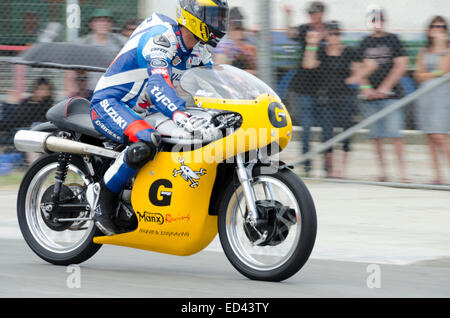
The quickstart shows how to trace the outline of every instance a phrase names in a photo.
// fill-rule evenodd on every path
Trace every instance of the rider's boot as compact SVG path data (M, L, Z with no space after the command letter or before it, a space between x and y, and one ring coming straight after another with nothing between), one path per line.
M107 236L111 236L119 232L114 223L112 219L113 212L117 204L117 199L118 195L110 190L109 190L103 180L99 184L100 188L99 195L95 212L94 217L94 221L97 227Z
M160 136L155 134L156 143L144 142L136 142L123 151L116 160L106 172L104 177L100 184L100 191L97 205L95 209L94 220L99 229L106 235L110 236L119 232L112 219L117 202L119 193L123 190L128 182L145 163L153 159L157 152L157 148L160 142Z

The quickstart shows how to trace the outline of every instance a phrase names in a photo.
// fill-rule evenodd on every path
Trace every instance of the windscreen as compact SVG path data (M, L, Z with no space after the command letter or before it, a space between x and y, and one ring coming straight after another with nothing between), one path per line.
M256 77L245 71L229 65L215 65L211 67L197 67L185 72L180 81L181 88L186 92L193 97L202 97L222 99L245 100L254 100L262 95L267 94L271 95L279 99L276 93L265 83Z

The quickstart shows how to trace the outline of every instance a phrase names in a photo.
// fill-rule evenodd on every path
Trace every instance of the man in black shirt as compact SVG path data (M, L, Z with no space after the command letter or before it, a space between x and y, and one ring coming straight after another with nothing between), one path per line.
M359 61L359 57L356 50L350 47L345 46L342 40L340 27L338 21L330 21L327 25L327 33L326 35L327 45L318 49L318 51L312 50L306 51L303 60L302 66L306 69L318 69L320 77L320 93L322 101L317 109L318 119L322 128L322 141L324 142L333 137L333 127L341 127L345 130L350 128L353 124L353 118L356 107L356 97L355 90L350 87L347 82L353 74L352 70L356 69ZM341 172L337 172L333 152L333 148L329 148L325 154L327 173L327 177L342 177L344 176L348 160L348 153L350 150L350 140L346 139L343 144L344 155L342 161ZM308 36L307 39L307 46L312 47L317 45L317 38Z
M373 20L371 21L373 25L374 33L363 40L360 49L360 57L362 60L362 72L369 74L360 84L361 93L366 96L367 101L363 105L366 118L378 112L392 104L395 100L404 96L401 86L399 82L401 78L407 70L408 64L408 56L399 39L396 35L384 31L385 21L385 13L381 10L372 14ZM385 181L387 177L383 148L383 138L388 138L393 139L395 150L398 160L401 180L407 182L406 174L403 155L403 140L400 132L404 127L404 115L401 109L392 113L371 126L370 129L369 138L374 139L381 172L379 176L379 181ZM373 70L367 71L370 67ZM373 69L371 65L376 65Z
M308 5L307 11L310 19L310 23L304 24L297 27L291 27L290 23L290 19L292 11L289 7L285 6L288 33L288 37L300 43L302 60L299 66L298 70L291 83L292 90L296 92L298 97L297 99L300 109L300 123L303 128L302 140L303 146L303 153L309 152L310 131L311 127L316 123L316 113L317 97L320 86L319 74L317 69L305 69L302 65L305 51L312 50L318 50L319 45L323 47L326 28L326 24L322 21L325 11L325 5L319 1L314 1ZM307 44L307 37L312 37L317 38L318 45L315 47L309 47ZM309 174L311 167L311 161L305 162L305 172Z

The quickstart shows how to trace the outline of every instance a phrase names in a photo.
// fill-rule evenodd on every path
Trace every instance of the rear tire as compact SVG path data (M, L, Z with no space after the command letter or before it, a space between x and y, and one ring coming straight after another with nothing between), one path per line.
M259 172L254 173L254 179L266 176L278 180L286 186L295 198L298 205L300 225L301 229L296 237L297 241L284 261L279 267L273 268L258 268L256 261L254 266L244 259L243 254L239 255L239 251L235 253L236 245L234 243L234 250L231 240L237 240L231 237L229 233L230 222L229 207L237 190L233 182L229 183L224 193L223 199L220 204L218 222L219 235L222 247L228 259L235 268L242 274L250 279L255 280L278 282L285 280L295 274L301 269L308 259L314 246L317 228L317 223L315 207L311 196L308 190L299 177L290 170L286 169L267 176ZM265 248L269 249L272 247L262 247L261 250Z
M25 175L20 185L17 202L17 213L18 221L23 237L28 245L39 257L48 262L57 265L69 265L82 263L91 257L100 249L101 245L93 243L93 237L103 235L92 222L87 222L88 227L80 242L72 249L62 250L53 249L50 242L47 247L45 243L45 234L41 237L39 227L44 227L36 221L41 213L38 205L30 203L33 200L41 200L37 197L33 197L34 190L29 188L37 184L36 178L39 178L39 174L53 166L58 162L58 154L41 156L30 168ZM87 178L89 174L82 159L77 156L73 156L71 160L71 168L82 173ZM88 225L92 223L93 226Z

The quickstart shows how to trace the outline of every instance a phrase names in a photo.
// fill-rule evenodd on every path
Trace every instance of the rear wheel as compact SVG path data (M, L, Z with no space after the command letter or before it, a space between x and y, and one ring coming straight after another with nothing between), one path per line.
M307 261L314 246L317 225L315 207L310 193L299 177L289 170L283 170L269 175L256 172L251 183L255 196L259 218L257 223L254 227L246 221L248 214L243 190L241 185L229 184L220 207L218 222L220 240L227 258L238 271L250 279L268 281L281 281L290 277L299 271Z
M25 175L20 187L17 202L17 213L19 225L24 239L33 251L41 258L55 265L63 265L78 264L90 258L98 251L101 246L93 243L93 237L102 235L92 221L59 222L57 218L89 218L93 212L88 211L72 212L57 215L45 210L43 206L51 200L51 195L55 186L55 175L58 165L58 155L54 154L41 157L30 168ZM79 203L86 202L86 189L89 182L89 175L81 157L75 156L70 160L66 181L61 188L60 199L70 201L70 203Z

